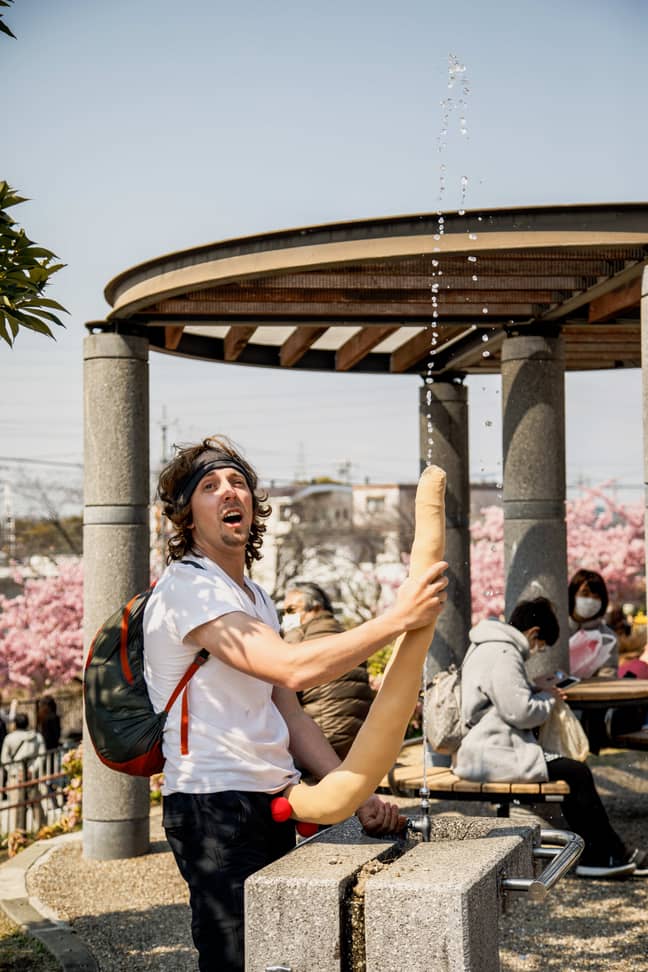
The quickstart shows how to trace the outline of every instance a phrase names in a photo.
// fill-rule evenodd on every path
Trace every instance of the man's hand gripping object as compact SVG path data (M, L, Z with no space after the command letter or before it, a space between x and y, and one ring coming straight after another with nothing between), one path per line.
M434 632L435 623L405 633L398 640L378 693L365 721L344 761L314 786L301 782L286 789L284 796L273 800L273 817L284 820L291 816L296 820L324 824L335 824L347 818L369 797L396 760L410 718L417 702L421 681L421 672ZM410 576L417 577L434 564L442 560L445 544L445 473L439 467L429 466L422 474L417 488L415 510L415 535L411 553Z

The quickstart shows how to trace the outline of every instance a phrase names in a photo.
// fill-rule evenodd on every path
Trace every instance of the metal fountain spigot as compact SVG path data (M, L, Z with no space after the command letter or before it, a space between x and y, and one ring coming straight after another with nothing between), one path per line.
M419 816L410 820L410 826L415 830L421 834L424 841L429 843L431 834L431 818L430 813L431 805L429 799L429 790L424 785L419 792L421 799L420 808L421 812Z

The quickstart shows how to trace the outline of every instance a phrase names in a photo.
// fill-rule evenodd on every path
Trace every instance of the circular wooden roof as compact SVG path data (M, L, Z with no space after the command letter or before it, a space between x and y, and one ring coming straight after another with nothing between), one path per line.
M499 372L499 348L506 333L563 329L568 370L640 366L640 295L642 269L648 261L648 202L426 214L340 223L274 232L196 247L148 261L118 275L106 286L105 295L112 309L107 322L89 322L87 328L146 334L153 349L172 354L242 364L341 372L458 374Z

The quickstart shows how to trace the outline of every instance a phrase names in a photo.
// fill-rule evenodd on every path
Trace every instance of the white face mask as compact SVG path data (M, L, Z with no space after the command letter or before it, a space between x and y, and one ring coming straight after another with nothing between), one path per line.
M287 632L295 629L301 626L302 622L300 613L284 613L282 620L282 628L284 632Z
M581 618L585 620L592 618L600 611L602 604L600 599L588 597L581 597L577 596L575 599L575 613Z

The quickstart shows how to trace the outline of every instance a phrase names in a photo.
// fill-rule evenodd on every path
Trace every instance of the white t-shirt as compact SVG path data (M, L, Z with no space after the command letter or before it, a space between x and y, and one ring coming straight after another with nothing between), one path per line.
M188 685L189 753L182 756L180 735L181 694L170 710L164 730L163 747L165 761L163 792L209 793L235 789L257 792L276 793L300 778L288 749L289 735L287 725L272 700L273 685L236 670L212 655L194 675ZM277 615L270 598L258 585L246 578L246 587L254 596L254 601L215 563L206 557L191 554L167 566L149 599L144 613L144 675L154 709L161 712L200 647L185 637L198 626L232 612L243 612L278 630Z

